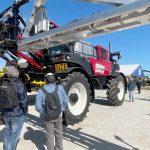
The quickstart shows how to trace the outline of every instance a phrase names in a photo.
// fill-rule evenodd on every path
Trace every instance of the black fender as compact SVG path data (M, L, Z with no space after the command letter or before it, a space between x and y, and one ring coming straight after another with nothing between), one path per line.
M74 68L78 67L82 68L87 72L88 72L89 75L92 75L93 73L91 65L87 57L84 56L80 54L74 53L61 53L63 54L59 54L54 57L58 56L65 55L69 57L70 59L67 60L66 58L66 60L58 61L57 60L52 62L51 65L53 65L57 63L67 63L69 64L69 68L68 69L72 67Z

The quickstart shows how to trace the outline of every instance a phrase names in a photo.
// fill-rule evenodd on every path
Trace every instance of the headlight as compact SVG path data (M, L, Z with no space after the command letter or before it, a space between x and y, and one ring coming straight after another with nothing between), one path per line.
M69 60L70 60L70 56L66 55L66 59Z
M19 58L18 61L18 66L23 69L27 68L28 66L27 60L23 59L24 58Z

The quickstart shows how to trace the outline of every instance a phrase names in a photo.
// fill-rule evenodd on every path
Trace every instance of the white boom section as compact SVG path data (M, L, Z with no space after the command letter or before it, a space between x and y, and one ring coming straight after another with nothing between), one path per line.
M41 20L45 18L45 19L49 19L48 18L45 11L44 5L46 1L47 0L35 0L34 5L34 6L31 16L28 21L27 24L27 28L26 26L25 30L23 34L23 37L28 37L31 30L33 26L33 25L37 25L40 19Z
M113 5L118 6L124 4L126 4L137 0L77 0L80 1L89 2L101 4Z
M35 0L34 7L40 7L42 4L43 6L46 1L47 0Z
M52 29L49 31L37 34L38 35L31 36L18 42L18 50L34 51L34 50L47 48L66 43L78 40L95 36L100 35L111 33L115 31L119 31L139 26L150 23L150 0L142 0L140 1L139 1L116 7L110 10L104 11L91 16L87 18L77 20L67 24L54 29Z

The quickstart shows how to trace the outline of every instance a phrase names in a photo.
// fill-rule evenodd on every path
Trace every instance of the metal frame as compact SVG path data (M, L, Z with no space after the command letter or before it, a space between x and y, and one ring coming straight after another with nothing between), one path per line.
M44 5L46 1L47 0L35 0L34 4L34 8L33 9L32 14L27 23L27 25L23 34L23 37L27 37L29 36L32 29L33 25L37 25L39 22L40 21L44 19L48 20L48 18Z
M79 1L90 2L94 3L101 4L111 5L118 6L129 3L136 1L137 0L76 0Z
M31 36L18 42L18 50L34 51L38 49L42 49L51 47L69 42L78 40L95 36L100 35L111 33L117 31L123 30L139 26L150 23L150 0L141 0L139 1L138 1L117 7L113 8L113 9L101 12L86 18L77 20L67 24L54 29L51 29L50 31L37 34L38 35Z

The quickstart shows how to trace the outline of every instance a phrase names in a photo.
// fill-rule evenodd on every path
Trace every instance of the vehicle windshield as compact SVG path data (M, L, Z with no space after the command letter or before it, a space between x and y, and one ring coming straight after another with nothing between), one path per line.
M76 42L74 48L74 52L77 53L82 54L88 57L92 57L97 58L97 55L95 47L90 45L90 44L82 42Z
M53 55L54 55L62 53L70 52L70 50L69 46L65 45L67 44L62 44L64 45L61 45L49 48L49 50L52 56Z

